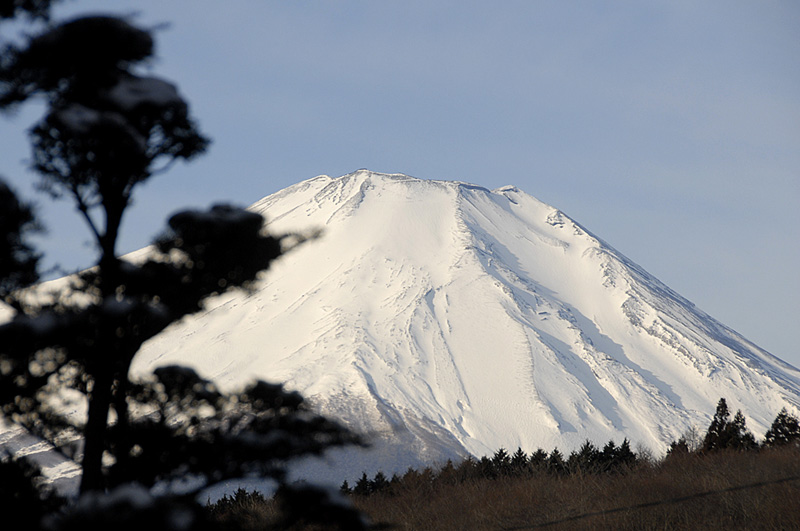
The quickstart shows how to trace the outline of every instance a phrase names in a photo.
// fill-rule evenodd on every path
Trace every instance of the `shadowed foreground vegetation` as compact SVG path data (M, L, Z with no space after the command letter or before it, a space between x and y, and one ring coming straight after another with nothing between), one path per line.
M387 481L383 487L369 494L347 494L353 504L372 522L383 528L415 530L497 529L800 529L800 450L793 445L752 451L725 450L709 453L674 453L659 461L640 459L631 467L610 472L588 472L579 469L571 472L555 473L543 469L521 474L505 474L492 477L474 474L474 461L437 469L413 470ZM279 512L274 501L241 491L209 508L215 516L244 530L261 529L277 519ZM298 529L323 529L310 527L294 527Z
M496 478L478 478L456 483L451 480L429 482L424 477L371 496L355 496L355 505L375 522L388 522L402 529L523 529L536 527L598 529L792 529L800 525L800 456L796 448L749 453L726 451L708 455L685 455L673 456L655 464L641 462L631 469L617 473L586 473L558 474L535 472L528 476L503 476ZM795 477L796 481L778 482L740 490L731 490L742 486L781 480L788 477Z
M783 408L759 444L747 428L744 416L739 410L732 419L725 398L720 399L713 419L704 436L692 430L671 444L666 455L658 461L645 449L633 452L627 439L618 445L611 440L601 449L588 440L566 458L556 447L548 453L540 449L528 455L521 448L512 454L501 448L492 457L468 458L456 464L450 461L438 468L410 469L401 476L387 477L380 471L371 479L364 473L352 488L345 480L338 490L351 504L335 504L340 507L351 505L377 528L417 530L562 529L800 529L800 421ZM231 497L226 497L206 508L217 522L242 530L281 528L280 515L288 510L303 513L303 507L288 507L280 492L273 500L241 490ZM341 529L303 526L302 521L289 529ZM317 522L337 521L310 514Z

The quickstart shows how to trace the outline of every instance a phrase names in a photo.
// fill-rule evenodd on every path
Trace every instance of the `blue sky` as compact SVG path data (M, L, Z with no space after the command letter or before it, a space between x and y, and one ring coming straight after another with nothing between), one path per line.
M734 1L370 1L241 0L223 5L209 0L63 1L54 12L56 19L89 12L137 14L133 21L147 27L170 23L156 32L158 57L151 72L176 82L213 143L208 154L142 186L123 228L122 252L145 246L163 227L167 215L177 209L227 201L246 205L296 182L322 174L337 176L361 168L431 179L462 180L490 188L511 184L562 210L711 315L778 356L800 367L796 333L800 312L800 34L800 4L791 0ZM41 107L32 105L0 121L0 170L23 197L35 201L49 231L39 242L49 262L71 269L91 264L88 233L66 204L55 204L32 189L33 176L24 168L29 149L25 130L41 115Z

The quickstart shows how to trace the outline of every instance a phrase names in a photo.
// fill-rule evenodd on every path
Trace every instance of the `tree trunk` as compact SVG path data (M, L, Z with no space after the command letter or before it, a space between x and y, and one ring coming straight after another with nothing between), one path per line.
M93 377L93 386L88 395L88 416L84 434L84 454L82 464L81 494L105 489L105 485L102 460L106 445L106 436L110 406L113 399L112 388L115 371L115 358L120 355L115 348L115 325L102 315L97 325L96 342L88 356L89 364L87 372ZM98 265L100 281L100 305L108 297L114 297L118 284L119 261L115 254L115 247L123 209L107 205L118 203L105 198L104 205L106 213L106 229L99 242L101 249L101 255Z
M82 477L80 487L80 495L92 491L102 491L105 487L102 469L102 461L105 443L105 435L107 426L109 409L111 398L111 378L107 375L95 374L92 390L89 395L88 417L84 433L84 454L82 462Z

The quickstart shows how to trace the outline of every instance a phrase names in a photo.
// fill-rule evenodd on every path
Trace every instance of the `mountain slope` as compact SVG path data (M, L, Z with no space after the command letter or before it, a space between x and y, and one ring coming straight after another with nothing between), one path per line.
M510 186L493 191L463 183L425 180L360 171L338 178L323 176L305 181L259 201L250 208L267 216L272 232L323 229L323 236L281 257L252 295L230 295L213 300L205 313L188 318L145 345L134 364L134 372L144 372L164 363L187 363L224 386L241 384L255 377L287 383L323 410L384 441L375 451L384 470L465 454L484 455L500 448L573 448L588 438L598 443L626 438L660 452L691 425L704 430L720 396L745 413L750 428L760 437L781 407L800 408L800 373L708 316L561 212Z

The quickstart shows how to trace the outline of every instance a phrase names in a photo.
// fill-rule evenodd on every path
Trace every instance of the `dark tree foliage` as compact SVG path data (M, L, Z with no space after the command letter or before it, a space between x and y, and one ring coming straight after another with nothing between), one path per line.
M455 485L460 482L462 474L456 468L452 460L448 459L443 467L438 472L436 475L436 481L445 484ZM390 486L394 485L398 482L396 481L390 481ZM395 479L394 475L392 479Z
M548 472L556 474L564 474L568 473L569 469L561 451L557 448L554 448L549 454L545 465Z
M600 452L596 446L587 439L578 450L571 453L567 460L567 468L573 473L579 472L586 473L596 472L599 468L600 464Z
M758 444L756 443L754 435L750 432L746 425L746 421L743 413L738 409L732 422L732 429L733 435L729 447L739 450L749 450L757 448Z
M392 480L387 482L383 473L379 471L371 481L365 471L352 489L346 479L339 488L339 493L347 495L368 496L385 490L391 496L404 490L427 491L441 485L454 486L467 482L506 479L527 480L539 475L566 476L572 475L629 474L635 472L642 460L631 450L629 441L625 438L619 446L610 440L601 451L589 439L565 460L561 451L556 447L549 454L540 448L529 456L520 447L511 457L502 447L490 457L484 456L477 460L469 455L456 465L450 459L436 471L427 466L422 472L410 468L401 478L393 475Z
M730 412L725 399L721 398L718 403L716 410L705 436L701 448L702 451L709 451L728 447L727 443L731 435L731 431Z
M478 475L485 478L494 479L498 476L496 468L492 459L487 456L483 456L476 462L475 469Z
M132 383L128 396L129 407L152 410L145 416L131 418L124 428L119 424L110 427L109 440L110 453L118 460L108 468L108 484L115 486L133 481L146 486L179 482L188 477L207 485L233 478L252 476L284 480L284 465L287 460L302 455L317 455L330 446L356 442L356 438L347 433L337 424L308 410L300 394L286 391L279 385L258 381L238 393L223 394L210 382L198 376L193 370L178 366L157 368L151 381Z
M367 472L363 472L361 477L357 481L353 489L353 493L358 495L365 496L370 494L373 492L372 488L372 484L366 473Z
M63 504L63 500L45 483L40 469L36 464L25 458L15 458L4 454L0 459L0 514L6 523L16 525L20 529L37 529L41 515L55 511Z
M604 464L605 469L614 470L633 467L640 459L631 448L629 439L625 438L619 446L615 447L613 441L609 441L602 453L601 458Z
M765 435L764 445L768 447L781 446L793 444L794 445L800 445L800 420L796 417L788 413L787 409L783 407L774 420L771 426Z
M0 0L0 19L10 19L23 14L32 19L36 19L49 20L51 5L58 0Z
M547 464L548 458L548 454L543 448L539 448L530 455L529 459L530 467L534 470L541 470L545 468Z
M390 484L389 480L386 477L382 471L378 471L374 477L372 481L372 488L374 492L379 492L384 490L388 488Z
M598 469L607 470L618 464L623 453L622 446L618 447L613 440L609 440L607 444L603 447L602 451L598 452L596 459L598 465ZM630 451L629 445L626 438L623 443L628 449ZM635 460L635 455L631 453Z
M214 503L207 506L206 510L213 521L227 531L274 529L318 529L347 531L365 529L369 526L358 513L352 509L352 505L346 495L352 491L338 492L305 485L291 489L281 488L270 502L258 492L250 492L240 489L230 496L226 495ZM266 510L268 506L278 509L278 516L271 510Z
M280 529L337 529L343 531L356 531L368 529L370 525L359 512L353 509L348 500L336 492L309 485L295 486L291 487L284 485L276 495L280 510L281 518L277 526Z
M188 105L174 85L160 78L140 75L135 69L154 54L151 34L118 17L89 16L50 26L23 46L5 45L0 56L0 109L8 109L36 96L48 104L44 118L31 129L34 168L40 176L39 187L53 197L70 199L96 240L96 266L72 277L69 288L37 303L15 291L34 280L38 255L25 244L24 236L34 225L30 211L4 187L0 187L0 221L9 236L0 242L1 282L4 297L19 301L13 319L0 326L0 414L54 445L55 449L81 464L81 494L114 491L110 499L87 497L69 513L51 521L53 529L84 529L96 523L105 528L121 514L141 528L168 529L169 506L186 513L187 529L205 529L206 523L187 498L164 501L129 487L133 481L142 488L191 479L183 488L190 493L220 480L248 475L269 476L283 482L286 459L319 453L329 446L360 443L358 438L336 423L309 412L299 394L285 391L280 385L258 382L238 392L224 394L189 368L163 367L146 381L130 381L129 368L141 345L173 322L200 309L205 298L234 289L248 289L284 250L286 238L265 233L263 217L228 204L174 214L146 258L136 264L120 259L115 252L122 220L136 187L179 161L199 156L209 143L190 118ZM341 518L351 523L354 516L309 486L295 491L286 485L280 489L289 517L299 504L319 503L319 518ZM87 409L86 420L64 414L63 400L74 400L79 395ZM44 7L28 10L33 16L44 16ZM14 15L22 2L5 11Z
M392 480L388 480L382 471L377 472L374 478L370 479L366 472L362 472L362 474L356 481L352 489L346 479L339 488L339 493L343 495L353 495L361 497L370 496L379 492L389 490L394 484L401 483L413 483L419 480L421 476L416 470L409 469L401 480L395 473Z
M669 457L685 456L690 454L690 450L689 445L685 437L681 436L677 441L672 441L669 446L666 456Z
M30 206L20 201L12 190L0 178L0 301L18 308L21 303L15 299L14 293L18 290L32 284L38 280L38 264L40 256L26 239L34 232L40 230Z
M747 429L744 416L739 410L731 421L730 412L725 399L721 398L717 406L715 414L704 438L700 451L705 452L727 449L747 450L757 447L754 436Z
M505 476L510 474L511 470L511 458L508 453L504 448L501 448L496 451L491 460L495 475Z
M522 448L518 446L518 450L511 456L511 475L520 476L528 474L531 470L530 467L529 458Z
M154 497L143 486L128 484L113 491L108 496L84 496L66 511L47 515L43 522L43 531L85 531L89 529L112 529L116 531L222 531L226 528L218 524L203 508L187 496L172 496Z

